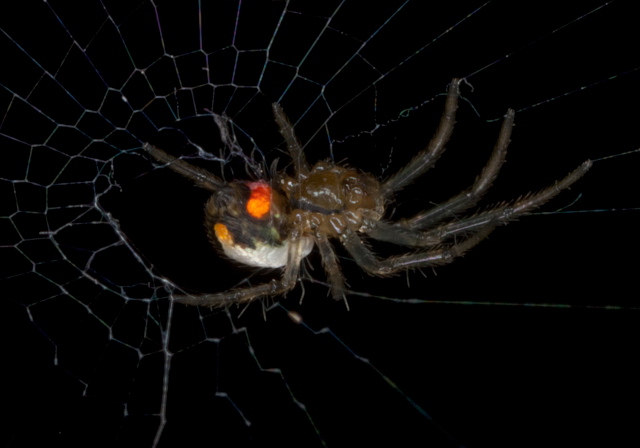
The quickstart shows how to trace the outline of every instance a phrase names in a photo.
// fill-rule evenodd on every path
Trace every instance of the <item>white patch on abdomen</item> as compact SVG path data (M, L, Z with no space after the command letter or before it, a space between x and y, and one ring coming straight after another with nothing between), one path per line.
M249 266L271 268L284 267L287 263L289 247L289 242L287 239L282 246L272 246L265 244L258 245L256 248L245 248L238 245L230 245L222 242L223 251L229 258ZM302 237L300 243L301 259L307 256L313 248L314 243L312 238L308 237Z

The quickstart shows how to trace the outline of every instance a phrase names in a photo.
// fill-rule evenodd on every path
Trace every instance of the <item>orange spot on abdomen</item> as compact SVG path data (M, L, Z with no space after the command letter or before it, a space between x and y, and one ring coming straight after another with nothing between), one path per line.
M214 231L216 236L221 243L233 244L233 239L228 229L224 224L220 223L216 223L214 226Z
M271 187L265 183L259 182L249 184L249 188L251 189L251 194L249 200L247 201L246 208L247 212L253 217L260 219L270 211L271 199Z

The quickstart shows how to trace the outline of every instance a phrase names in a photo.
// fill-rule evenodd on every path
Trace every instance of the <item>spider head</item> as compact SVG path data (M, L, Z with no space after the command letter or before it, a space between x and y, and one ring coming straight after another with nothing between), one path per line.
M278 267L286 265L288 246L287 236L289 229L288 213L289 208L283 195L274 189L266 181L248 182L233 181L214 193L205 206L205 224L210 240L220 245L224 253L230 258L247 265L259 267Z

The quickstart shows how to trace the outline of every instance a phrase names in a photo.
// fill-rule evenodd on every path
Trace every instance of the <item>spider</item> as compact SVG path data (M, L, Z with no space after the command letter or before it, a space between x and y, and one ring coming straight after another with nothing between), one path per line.
M404 167L384 181L379 181L373 175L327 161L320 161L311 167L308 163L290 122L279 104L272 104L275 120L293 162L292 177L285 172L274 174L271 180L244 181L236 180L228 183L204 169L189 164L148 143L143 146L154 159L213 193L205 207L205 225L209 239L231 259L250 266L265 268L281 268L282 276L263 284L233 289L226 292L173 296L176 301L183 304L219 307L250 302L261 297L271 297L285 294L295 286L300 274L302 260L310 253L314 246L318 248L334 299L345 299L346 286L331 240L338 241L363 270L374 276L388 276L405 270L446 264L463 255L486 237L496 226L503 225L539 207L578 180L591 166L589 159L561 180L539 192L473 215L460 217L460 213L475 205L493 182L504 161L514 121L515 110L507 110L495 147L487 164L470 188L448 200L414 216L395 223L384 219L385 209L395 194L431 168L443 152L453 130L460 91L461 79L453 79L448 89L444 111L437 129L429 144ZM380 259L367 246L364 237L417 249L410 253Z

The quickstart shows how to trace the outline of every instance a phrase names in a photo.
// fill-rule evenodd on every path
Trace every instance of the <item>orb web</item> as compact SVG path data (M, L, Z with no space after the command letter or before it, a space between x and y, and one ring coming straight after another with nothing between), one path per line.
M637 302L631 294L636 265L626 259L638 249L637 151L637 112L626 107L638 97L638 59L631 45L638 39L628 6L618 2L583 2L580 7L544 3L467 2L429 6L398 0L364 10L354 2L136 2L87 1L80 4L33 1L1 6L0 23L3 67L0 71L0 164L4 358L10 372L11 439L23 444L63 442L96 445L152 446L277 443L281 446L337 446L383 440L398 446L512 446L526 442L557 446L595 439L607 445L633 440L634 413L621 411L638 397L637 368L627 361L633 347ZM507 166L485 202L486 206L548 185L589 157L597 162L589 176L541 212L502 229L476 251L450 267L388 279L370 279L340 252L350 289L349 310L329 299L317 256L311 254L303 281L286 299L221 311L174 306L169 298L174 291L214 292L262 281L274 274L243 270L221 258L206 240L202 212L207 193L149 160L141 146L147 141L227 179L263 177L276 158L281 169L288 163L271 112L271 103L279 102L293 122L309 161L332 158L384 178L399 168L427 143L440 114L446 85L453 76L467 76L456 130L444 159L420 181L402 193L390 211L393 217L408 216L470 185L491 150L502 114L511 106L518 114Z

